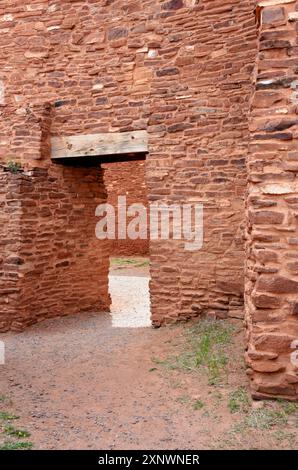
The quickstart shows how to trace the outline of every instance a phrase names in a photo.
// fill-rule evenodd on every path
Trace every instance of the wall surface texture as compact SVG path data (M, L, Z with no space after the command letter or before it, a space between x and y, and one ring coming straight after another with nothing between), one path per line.
M213 1L187 2L189 8L180 8L173 14L173 7L185 6L186 2L176 1L163 3L156 30L159 38L147 47L156 51L156 58L146 61L152 74L151 88L149 130L151 143L147 175L150 201L164 201L168 203L204 203L204 242L201 251L185 251L184 244L179 241L151 241L150 247L152 268L151 295L153 320L155 324L174 321L177 317L186 319L204 312L218 317L241 316L243 303L244 239L244 202L246 187L246 157L249 134L248 127L248 114L252 85L252 75L256 54L256 26L253 1Z
M298 391L298 364L296 351L298 344L298 323L297 319L298 303L298 189L297 181L298 163L297 141L298 133L298 59L297 34L298 6L297 2L279 1L264 8L261 13L261 26L258 57L255 73L255 91L252 101L250 126L251 134L248 161L248 177L249 181L247 206L248 226L246 284L246 304L249 344L247 355L254 397L261 398L274 395L297 399Z
M21 161L23 169L42 168L59 175L60 191L68 199L68 185L63 183L64 169L51 163L49 156L49 135L66 135L103 132L117 132L145 129L149 132L149 153L146 164L146 179L149 200L168 203L204 203L204 248L197 252L186 252L181 241L152 241L151 246L151 286L152 320L155 325L196 316L204 312L221 317L242 315L244 250L244 202L246 179L245 161L248 141L248 109L252 86L252 74L256 53L256 28L253 1L223 0L119 1L111 2L51 1L0 3L2 46L0 56L2 90L0 136L0 159Z
M148 229L146 233L146 238L141 238L133 239L129 238L121 239L117 236L118 232L118 207L121 206L121 200L118 198L125 196L126 206L128 207L134 204L142 204L148 211L148 200L146 183L145 178L145 161L129 161L119 163L103 164L102 167L104 170L104 181L108 197L107 201L114 207L116 216L116 238L109 241L109 250L110 256L149 256L149 244ZM127 218L128 223L133 220L133 216Z
M147 130L149 137L149 151L145 166L135 167L131 180L140 178L144 168L147 192L132 194L144 201L172 204L204 204L204 244L200 251L186 251L183 240L154 240L150 242L152 323L156 326L205 314L216 317L243 317L243 297L245 285L249 348L247 356L255 396L297 396L297 373L290 359L290 343L297 334L297 237L296 150L297 2L288 0L257 2L253 0L88 0L70 1L38 0L9 2L0 0L0 160L3 166L0 173L1 234L0 275L0 329L20 328L46 317L91 309L101 310L109 306L107 279L110 245L95 238L95 206L107 199L103 170L96 161L74 166L55 165L50 158L50 136ZM118 195L118 182L129 193L125 182L128 170L116 166L105 171L110 200ZM14 175L12 165L6 165L9 160L21 163L22 169ZM244 278L245 233L247 238L246 282ZM255 10L261 21L259 38Z
M59 315L65 315L85 311L103 311L109 308L110 302L108 291L108 260L109 252L107 243L98 240L94 235L94 216L96 205L106 201L101 171L97 168L58 168L56 172L41 168L15 174L1 170L0 181L5 184L0 193L2 232L1 236L2 256L0 260L1 275L0 306L0 327L3 332L9 329L18 330L43 319Z

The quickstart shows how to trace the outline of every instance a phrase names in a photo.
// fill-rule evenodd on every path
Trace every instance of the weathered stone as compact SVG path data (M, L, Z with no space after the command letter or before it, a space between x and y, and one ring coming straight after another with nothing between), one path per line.
M267 352L261 351L253 351L249 350L247 353L247 356L252 360L272 360L278 358L278 353Z
M263 130L270 132L275 131L280 131L293 127L293 126L298 124L298 119L282 119L280 120L270 121L266 123L266 124L259 127L258 129Z
M280 224L283 222L284 218L284 214L280 212L270 211L266 211L265 210L261 211L251 212L249 217L252 223L257 225L262 224Z
M262 20L263 24L274 24L279 23L279 24L285 20L285 12L283 7L279 7L273 8L274 7L270 8L265 8L262 13Z
M278 255L276 252L268 250L258 250L256 254L261 263L269 263L267 262L277 263L278 261Z
M291 345L295 337L286 334L272 333L265 333L258 335L254 336L254 344L257 350L282 353L289 352L291 351Z
M164 67L166 68L158 69L156 73L158 77L168 76L175 75L176 75L180 73L179 68L175 67Z
M294 315L298 315L298 302L294 302L292 305L292 314Z
M289 271L295 274L298 274L298 260L297 262L287 263L286 266Z
M183 8L184 5L183 0L170 0L163 4L162 5L162 9L165 10L176 10L182 8Z
M298 188L295 184L292 184L280 183L278 184L267 184L262 187L262 193L266 194L277 195L289 194L295 192Z
M263 291L264 292L276 293L283 294L298 294L298 281L293 280L287 278L283 276L264 276L259 277L259 278L256 284L256 290L259 292Z
M295 82L296 78L295 76L291 77L278 78L268 79L264 79L257 82L256 87L257 90L275 89L284 88L289 88Z
M279 92L267 91L259 91L255 93L254 106L257 108L261 108L271 106L275 104L276 103L280 102L284 99L283 95Z
M262 41L260 44L260 50L277 49L283 48L287 48L291 47L291 43L289 41L281 40L276 39L276 40L273 39L271 40Z
M285 375L285 379L287 383L292 384L297 384L298 382L298 373L296 374L292 373L294 374L286 373Z
M256 307L261 308L270 309L274 309L279 307L281 303L281 300L277 297L271 296L264 294L257 294L257 293L252 296L252 299Z
M128 36L128 32L127 28L119 26L111 29L108 31L108 35L107 37L109 41L116 40L123 38Z
M293 136L292 134L288 132L288 133L262 134L256 134L252 137L257 140L267 140L276 139L285 141L292 140L293 140Z
M254 361L252 365L253 370L257 372L266 373L270 373L279 372L285 370L285 367L282 365L272 361Z
M26 50L24 54L27 59L40 59L47 58L49 55L49 51L47 50Z
M174 124L168 127L168 129L167 129L169 133L173 133L183 131L192 127L192 126L186 123L176 123L178 124Z

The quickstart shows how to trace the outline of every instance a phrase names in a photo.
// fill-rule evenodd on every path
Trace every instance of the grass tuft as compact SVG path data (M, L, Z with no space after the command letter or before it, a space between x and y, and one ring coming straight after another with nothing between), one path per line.
M230 393L228 404L229 409L232 414L235 413L240 412L247 413L249 410L251 406L251 400L245 387L242 386L237 388L237 389Z
M4 444L0 445L0 450L8 450L6 451L15 450L28 450L32 448L33 447L33 443L28 441L29 442L18 441L20 442L5 442Z
M8 171L14 174L17 174L21 169L21 164L17 162L11 160L7 162L7 167Z
M8 421L15 420L19 419L21 417L5 412L6 411L2 412L4 411L0 412L0 420Z
M4 433L10 436L13 436L19 438L26 438L30 437L31 434L27 431L26 430L18 429L13 426L9 425L4 428Z
M298 416L298 404L281 400L277 401L279 402L265 404L265 408L259 409L254 409L250 410L243 420L234 427L234 432L244 432L248 429L263 430L271 430L279 427L281 431L283 431L283 427L287 426L289 417L293 415ZM297 427L298 425L298 419L297 421Z
M198 398L198 401L197 399L193 405L193 409L195 410L199 410L203 408L204 407L204 403L200 400Z
M187 331L187 340L188 344L187 351L183 351L179 356L170 357L165 360L161 360L156 358L151 359L156 363L170 369L178 369L190 372L198 371L198 369L203 369L207 372L209 385L216 385L222 381L224 373L226 376L226 367L228 363L228 358L225 352L225 348L231 341L234 330L233 326L224 321L218 320L201 320Z

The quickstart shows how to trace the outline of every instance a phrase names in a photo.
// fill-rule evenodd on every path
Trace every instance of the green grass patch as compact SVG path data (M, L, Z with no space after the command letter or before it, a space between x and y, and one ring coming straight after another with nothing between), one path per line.
M189 338L192 350L194 353L195 365L197 368L202 367L207 370L209 385L215 385L221 381L222 377L228 363L228 357L226 353L226 348L231 342L234 329L232 326L225 321L218 320L214 321L208 320L202 320L190 329Z
M234 427L234 432L244 432L248 429L263 430L271 430L276 428L283 432L283 428L287 426L289 417L294 415L298 417L298 404L281 400L280 401L273 403L266 404L264 408L260 409L251 409L244 419ZM297 428L298 426L298 419L297 421Z
M258 410L252 410L245 419L245 423L247 427L256 429L265 430L270 429L277 426L282 426L287 424L287 417L285 413L281 410L263 409Z
M4 427L4 433L7 435L19 438L26 438L30 437L31 434L27 431L22 429L18 429L11 425Z
M204 403L200 400L199 399L195 401L193 405L193 409L196 410L200 410L204 407Z
M298 403L296 402L290 402L285 400L279 399L277 401L281 407L281 408L285 414L285 415L289 416L294 414L298 416Z
M19 419L20 417L9 413L4 411L3 411L1 412L0 413L0 420L8 421L15 420Z
M240 412L247 413L251 407L251 400L245 387L238 387L237 389L230 393L228 404L228 407L231 413L235 413Z
M204 403L199 399L198 399L194 401L192 399L189 395L184 394L177 398L177 402L182 404L189 405L195 410L200 410L204 407Z
M177 402L183 404L189 404L191 402L191 398L187 395L183 395L177 398Z
M177 369L184 370L188 372L193 372L202 369L207 372L209 385L216 385L220 383L226 375L226 367L228 363L228 356L226 352L226 348L231 342L234 329L228 322L219 320L214 321L205 319L200 321L187 330L186 337L187 341L186 348L177 356L171 357L164 360L153 358L153 362L169 369Z
M0 445L0 450L8 450L6 451L13 450L28 450L32 448L33 447L33 443L28 441L29 442L18 441L20 442L5 442L4 444Z
M7 167L8 171L14 174L17 174L21 169L21 164L17 162L11 160L7 162Z

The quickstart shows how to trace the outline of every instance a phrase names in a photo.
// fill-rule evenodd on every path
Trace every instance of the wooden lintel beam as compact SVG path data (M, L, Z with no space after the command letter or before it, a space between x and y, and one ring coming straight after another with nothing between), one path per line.
M51 137L51 158L55 160L61 159L89 157L95 156L116 155L144 153L148 152L148 136L147 131L143 130L138 131L94 134L84 134L69 136Z

